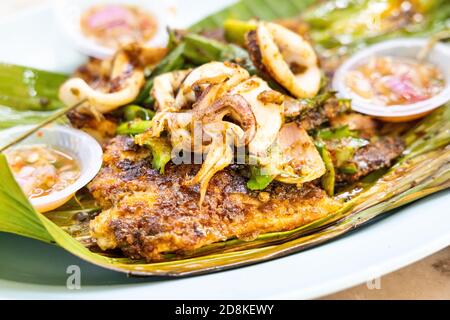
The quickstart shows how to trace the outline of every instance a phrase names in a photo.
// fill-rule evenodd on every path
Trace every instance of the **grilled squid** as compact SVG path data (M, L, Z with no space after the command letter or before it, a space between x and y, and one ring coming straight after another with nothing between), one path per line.
M274 179L287 184L300 184L317 179L326 173L326 169L324 163L319 153L316 148L312 139L302 127L297 122L292 122L283 125L280 130L274 143L270 148L266 156L256 158L259 167L264 175L272 176Z
M186 182L186 185L200 184L200 202L203 201L210 180L216 173L232 163L234 156L234 147L239 147L249 143L254 138L256 130L256 121L252 109L247 101L241 95L225 95L213 103L210 108L194 109L194 119L201 124L203 133L211 140L205 160L199 172L190 180ZM227 121L224 121L224 116L228 116L238 124Z
M293 122L283 125L277 137L277 145L282 156L281 161L275 164L279 172L275 179L284 183L299 184L317 179L323 175L326 170L324 163L311 138L304 129L300 127L297 123Z
M193 70L186 70L176 71L157 76L154 80L154 86L152 90L152 94L155 99L156 103L157 112L153 120L152 126L145 136L158 136L169 126L181 128L175 124L177 116L171 113L182 111L189 113L192 108L199 110L203 108L208 107L231 87L249 77L248 71L232 63L211 62L198 67ZM180 145L189 145L188 141L184 141ZM202 151L195 148L195 152ZM183 116L183 121L186 117L187 116ZM183 130L190 130L186 128Z
M199 100L193 107L195 117L203 124L203 131L213 140L207 149L207 155L200 172L188 184L200 183L201 199L202 201L209 181L215 173L233 162L233 147L248 146L249 153L253 155L260 155L265 153L275 141L283 122L283 96L277 92L272 90L264 80L256 77L252 77L236 85L224 95L210 105L210 91L218 90L214 86L207 89ZM230 117L238 126L222 119L226 116ZM217 95L213 91L212 95Z
M271 89L266 82L260 78L254 77L241 83L230 90L229 94L237 94L243 97L248 103L255 117L257 125L255 136L248 144L250 154L259 155L266 152L275 140L283 122L284 105L283 107L284 98L281 94Z
M244 69L232 63L212 62L201 66L191 71L173 72L156 77L152 94L156 100L157 112L148 131L135 137L136 143L141 144L145 143L146 138L158 136L166 129L169 134L172 147L177 150L207 154L201 169L196 176L186 183L189 185L200 184L201 201L203 200L209 181L215 173L233 162L233 147L247 144L254 139L257 126L253 111L247 100L237 94L231 95L227 93L239 83L249 78L249 73ZM223 120L226 116L232 119L235 123ZM201 132L196 136L197 129Z
M213 98L217 98L224 93L237 84L246 79L249 78L249 74L247 70L235 64L226 62L211 62L195 68L186 78L177 93L176 100L176 105L179 109L192 103L193 103L204 90L212 85L220 85L215 88L218 89Z
M177 113L179 110L175 103L175 93L180 87L183 81L192 70L180 70L160 75L154 78L154 82L151 94L155 99L155 107L157 111L152 120L152 125L148 132L139 136L138 140L144 140L148 137L158 137L166 128L170 128L172 143L173 146L184 146L179 149L185 149L187 145L191 145L190 136L188 127L192 120L191 114L185 114Z
M244 139L243 144L247 144L254 139L256 128L256 121L250 105L241 95L233 95L226 95L214 102L209 108L201 109L193 109L195 119L205 125L217 122L222 122L224 117L228 116L233 120L237 122L244 133ZM243 145L240 142L238 146Z
M318 59L311 45L299 35L275 23L260 22L257 26L256 30L248 32L246 41L248 49L253 62L259 69L268 74L294 96L298 98L309 98L313 97L318 93L320 86L321 73L318 64Z
M155 99L155 106L158 111L167 111L171 112L178 111L183 106L177 105L176 106L174 92L178 90L182 84L183 81L186 77L192 70L180 70L177 71L166 73L159 76L155 77L151 94Z
M234 159L234 147L248 146L249 155L260 159L262 166L271 167L271 174L276 175L276 179L288 183L300 183L315 179L324 173L324 165L311 139L305 131L296 125L284 125L284 95L271 89L265 80L257 77L250 77L247 71L240 67L231 63L211 62L191 71L187 70L164 74L155 78L152 94L156 101L156 114L148 131L135 137L135 143L145 145L146 139L160 136L164 131L168 132L173 149L205 155L203 163L198 173L184 184L190 186L200 184L200 204L204 199L209 182L216 173L232 163ZM281 159L274 159L274 147L281 152Z
M99 86L93 86L81 78L77 77L67 80L61 87L59 93L60 99L67 105L73 105L86 99L87 101L79 109L92 113L97 116L114 110L135 100L139 93L144 83L144 65L155 63L158 59L162 57L165 51L160 50L156 52L155 49L149 48L145 49L132 44L119 50L113 59L110 64L109 77L109 81Z

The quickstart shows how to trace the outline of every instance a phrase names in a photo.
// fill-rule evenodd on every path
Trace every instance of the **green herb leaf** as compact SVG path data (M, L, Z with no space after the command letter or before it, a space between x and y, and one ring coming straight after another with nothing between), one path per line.
M190 33L183 36L182 40L156 67L149 76L135 103L139 105L150 106L154 103L153 98L150 94L153 84L153 79L158 75L176 70L185 69L192 66L196 66L213 61L230 61L238 63L252 73L256 72L246 50L232 44L226 44L195 34Z

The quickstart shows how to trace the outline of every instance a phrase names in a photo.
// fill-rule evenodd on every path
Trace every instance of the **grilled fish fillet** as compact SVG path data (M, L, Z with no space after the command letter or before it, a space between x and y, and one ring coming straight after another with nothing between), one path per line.
M106 147L104 158L104 166L96 178L90 183L89 188L103 210L90 224L92 236L102 250L119 248L128 256L136 259L143 258L149 261L158 261L163 259L163 254L168 252L181 254L186 250L192 250L212 243L234 238L252 240L260 234L276 231L289 230L321 218L338 209L342 205L326 195L324 191L310 183L298 186L274 183L263 192L252 192L247 190L246 184L247 179L240 173L238 166L231 166L215 175L209 185L207 194L201 208L199 206L199 187L184 187L183 182L196 174L201 166L195 165L167 165L164 176L151 168L151 152L147 149L136 146L131 138L118 136Z

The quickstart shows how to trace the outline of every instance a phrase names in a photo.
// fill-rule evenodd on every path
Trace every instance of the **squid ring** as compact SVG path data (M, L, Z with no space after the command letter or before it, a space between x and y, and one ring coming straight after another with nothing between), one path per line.
M299 35L277 24L260 22L258 25L256 31L251 31L247 36L247 45L251 54L252 59L257 66L261 67L261 63L264 70L295 97L300 98L309 98L313 97L318 93L320 86L321 73L318 64L318 59L311 45Z
M121 80L118 88L113 92L105 92L99 89L95 89L89 85L86 81L80 78L72 78L66 81L61 87L59 93L60 99L67 105L73 105L87 99L87 102L84 106L88 107L93 113L106 113L114 110L121 106L133 102L138 95L144 83L144 73L142 69L133 66L127 54L122 51L117 54L114 60L114 64L111 76L112 78Z

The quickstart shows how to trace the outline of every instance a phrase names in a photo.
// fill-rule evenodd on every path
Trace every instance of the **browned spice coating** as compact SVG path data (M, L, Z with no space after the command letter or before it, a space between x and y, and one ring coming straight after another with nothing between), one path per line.
M336 180L339 182L355 182L366 175L373 171L391 166L394 162L402 153L405 147L403 140L398 137L393 137L388 136L384 137L380 137L378 141L370 143L370 144L356 151L356 152L350 162L356 165L357 172L353 174L339 174Z
M88 187L104 210L91 224L91 231L99 246L104 249L119 248L127 255L133 258L144 258L150 261L162 260L162 253L196 249L205 245L235 237L248 240L253 239L259 234L275 231L289 230L327 215L340 207L340 203L330 198L319 188L312 184L305 184L299 187L275 183L263 192L249 192L246 188L246 178L230 167L216 174L210 183L206 197L201 208L198 207L199 193L198 187L187 188L182 183L196 173L200 166L193 165L167 165L164 176L151 168L150 150L135 146L131 138L118 136L107 146L104 157L104 168Z

